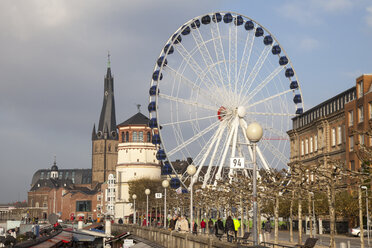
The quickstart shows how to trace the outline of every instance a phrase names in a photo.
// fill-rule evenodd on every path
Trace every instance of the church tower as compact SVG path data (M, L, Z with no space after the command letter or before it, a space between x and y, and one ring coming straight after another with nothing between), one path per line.
M115 174L115 168L117 161L117 155L118 135L116 125L116 123L114 93L114 80L111 74L110 61L110 56L108 53L108 61L107 72L104 79L104 94L103 103L97 130L94 124L92 135L92 182L102 183L107 181L109 174Z

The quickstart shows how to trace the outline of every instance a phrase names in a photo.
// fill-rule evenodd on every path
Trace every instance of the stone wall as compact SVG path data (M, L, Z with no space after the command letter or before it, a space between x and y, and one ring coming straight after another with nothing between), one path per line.
M125 231L158 244L168 248L227 248L239 247L237 246L239 245L220 241L214 236L208 236L194 235L187 233L180 233L175 231L171 231L159 228L147 227L143 227L135 225L126 225L112 224L112 232L116 232L120 233Z

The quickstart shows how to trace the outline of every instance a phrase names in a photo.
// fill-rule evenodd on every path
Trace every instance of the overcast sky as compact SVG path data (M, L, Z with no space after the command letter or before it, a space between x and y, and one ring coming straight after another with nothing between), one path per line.
M107 50L111 53L111 65L115 80L116 121L120 123L136 113L136 104L143 104L143 111L147 116L148 92L152 71L157 57L169 36L184 23L196 16L215 11L234 11L254 19L272 32L284 48L292 61L300 82L306 109L315 105L355 85L355 78L364 73L372 73L372 2L365 0L319 0L297 1L283 0L261 1L219 1L197 0L179 1L172 0L162 1L107 1L89 0L83 1L27 0L1 0L0 5L0 188L0 203L26 199L33 173L38 169L51 167L55 154L59 168L91 168L91 133L93 124L98 122L103 98L103 80L107 64Z

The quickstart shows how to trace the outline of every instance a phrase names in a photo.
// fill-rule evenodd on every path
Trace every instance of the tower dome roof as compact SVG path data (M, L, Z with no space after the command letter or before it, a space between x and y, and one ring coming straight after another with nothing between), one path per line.
M56 164L55 164L51 167L51 171L58 171L58 168Z

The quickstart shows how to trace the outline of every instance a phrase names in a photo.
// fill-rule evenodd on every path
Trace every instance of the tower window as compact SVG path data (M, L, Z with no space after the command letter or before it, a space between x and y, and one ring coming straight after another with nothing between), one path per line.
M132 140L133 142L137 142L137 132L133 132L132 135Z
M147 132L147 142L151 142L151 137L150 132Z
M111 144L109 144L108 147L108 151L111 152Z
M129 132L127 131L126 133L125 142L129 142Z
M139 133L139 141L142 142L143 142L143 133L141 130Z
M121 138L122 142L125 142L125 133L123 131L121 134L121 135L122 140Z

